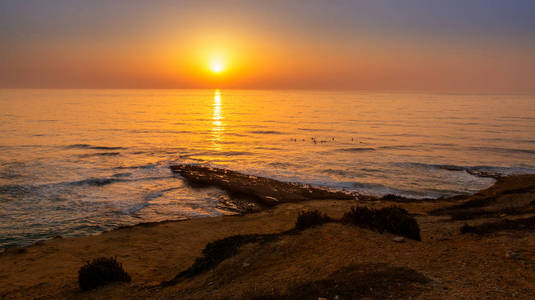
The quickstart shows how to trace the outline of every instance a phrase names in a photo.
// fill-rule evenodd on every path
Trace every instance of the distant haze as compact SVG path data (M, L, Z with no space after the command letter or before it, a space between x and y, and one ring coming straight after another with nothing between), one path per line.
M454 0L284 1L71 1L64 0L34 1L1 0L0 5L0 88L187 88L344 89L500 93L535 93L535 0ZM211 57L219 57L227 68L220 74L211 73L208 65Z

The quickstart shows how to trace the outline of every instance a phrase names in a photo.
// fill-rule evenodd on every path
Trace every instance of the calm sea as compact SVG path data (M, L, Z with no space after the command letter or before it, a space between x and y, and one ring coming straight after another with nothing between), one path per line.
M366 93L360 92L198 90L1 90L0 95L0 247L29 244L58 235L73 236L92 234L122 226L143 222L219 215L226 212L217 205L225 195L215 188L193 189L171 173L168 166L175 163L212 165L288 181L295 181L375 195L396 194L414 197L436 197L473 192L493 184L493 179L470 175L476 171L502 174L535 173L535 96Z

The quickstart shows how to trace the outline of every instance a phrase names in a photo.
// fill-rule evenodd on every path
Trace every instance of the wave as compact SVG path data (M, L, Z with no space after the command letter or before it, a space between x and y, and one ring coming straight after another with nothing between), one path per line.
M285 162L272 162L267 164L269 165L269 166L277 168L290 168L296 166L296 165L291 163Z
M381 196L389 195L390 194L409 198L420 199L429 198L429 197L438 199L439 195L430 194L426 193L422 193L393 188L380 184L373 183L353 182L352 187L366 195Z
M114 178L91 178L82 180L78 181L75 181L67 183L69 185L73 185L77 186L81 185L98 186L102 186L110 184L117 182L126 181L126 180Z
M402 133L396 134L392 134L389 133L385 134L377 134L381 136L392 137L426 137L426 135L418 134Z
M160 197L164 195L163 194L166 190L164 191L158 191L152 192L148 194L144 197L145 201L149 201Z
M336 175L343 176L347 176L348 174L349 173L345 170L331 169L325 169L321 170L322 173Z
M442 169L452 171L463 171L470 167L452 165L444 164L430 164L424 163L410 162L408 163L397 163L397 164L405 167L405 166L422 168L437 169Z
M152 169L156 167L157 165L155 164L149 163L144 165L130 166L121 166L115 167L112 169L116 170L133 169Z
M199 157L208 156L235 156L248 155L252 155L253 153L252 152L244 151L206 151L204 152L193 153L187 154L182 154L181 153L180 158L191 159L195 159Z
M298 130L312 132L320 132L325 130L323 129L307 128L306 128L298 128Z
M67 185L82 186L80 185L98 186L102 186L107 185L118 182L135 182L139 181L158 180L167 178L171 178L174 176L160 176L144 177L132 179L121 178L129 176L129 173L120 173L111 176L113 177L94 178L90 178L82 180L62 183L59 184Z
M30 186L21 185L13 184L9 184L7 185L0 185L0 194L10 195L12 196L16 196L27 193L31 190Z
M363 152L370 151L374 151L377 149L370 147L354 147L350 148L341 148L336 150L336 151L349 152Z
M391 146L382 146L378 147L378 149L385 150L409 150L414 148L414 146L408 145L393 145Z
M456 144L448 143L421 143L420 145L430 146L447 147L453 147L457 146Z
M208 155L221 156L237 156L245 155L249 155L253 154L251 152L243 151L223 151L219 152L214 152Z
M113 176L111 177L118 178L128 177L132 175L132 173L128 172L124 172L126 173L118 173L111 175Z
M42 122L46 123L53 122L57 122L60 120L50 119L41 119L39 120L33 120L33 122Z
M187 134L194 133L193 131L185 130L156 130L152 129L154 130L129 130L129 132L137 134L155 133L170 134Z
M514 153L531 154L535 154L535 150L529 149L506 148L495 147L472 147L469 149L479 151L488 151L502 153Z
M535 168L527 167L511 167L489 166L461 166L445 164L437 164L415 163L398 163L403 166L407 166L434 169L440 169L450 171L463 171L468 173L474 176L483 177L490 177L494 178L504 176L519 174L535 174Z
M244 137L248 136L247 134L243 134L234 132L226 132L225 135L230 136L240 137Z
M143 202L143 203L138 204L134 206L121 211L120 213L123 214L130 215L150 205L151 204L147 202Z
M99 156L117 156L121 154L122 153L116 152L99 152L101 153L96 153L82 154L78 156L82 158L88 157Z
M274 134L272 135L284 134L283 132L277 131L273 131L267 130L265 131L259 130L255 131L249 131L249 133L256 134Z
M127 214L129 215L135 213L140 210L152 204L150 201L158 198L163 196L164 193L175 190L180 189L182 189L182 187L173 187L165 189L151 192L147 194L143 197L144 202L140 203L122 211L120 212L123 214Z
M73 144L71 145L66 146L63 148L70 149L83 149L102 150L124 150L128 148L123 147L119 147L99 146L95 146L88 144Z
M0 178L5 179L13 179L25 177L21 174L19 170L24 167L24 163L0 163Z
M283 149L276 147L271 147L257 146L259 147L255 147L255 149L264 150L268 150L279 151Z

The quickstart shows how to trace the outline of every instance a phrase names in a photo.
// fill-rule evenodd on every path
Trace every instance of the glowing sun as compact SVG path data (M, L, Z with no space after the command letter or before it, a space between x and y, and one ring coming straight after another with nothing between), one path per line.
M212 62L210 66L210 69L215 73L219 73L223 71L224 70L224 66L222 62L216 61L218 62Z

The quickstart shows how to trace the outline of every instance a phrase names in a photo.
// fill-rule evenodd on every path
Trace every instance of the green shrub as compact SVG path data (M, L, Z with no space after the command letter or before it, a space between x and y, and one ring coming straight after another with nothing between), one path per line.
M89 261L78 270L78 282L81 290L91 290L98 286L105 285L111 282L130 282L131 278L123 268L122 264L117 261L115 257L108 258L103 257L94 259L90 263Z

